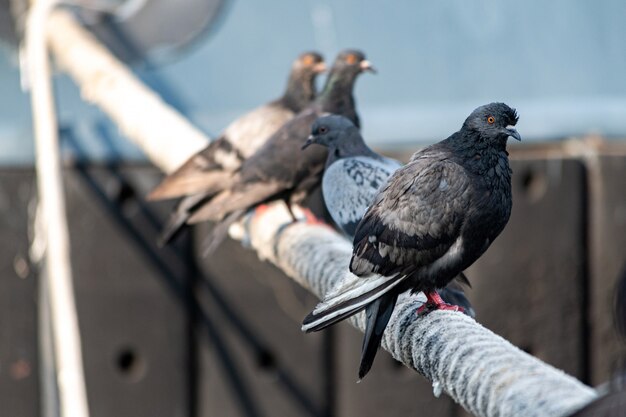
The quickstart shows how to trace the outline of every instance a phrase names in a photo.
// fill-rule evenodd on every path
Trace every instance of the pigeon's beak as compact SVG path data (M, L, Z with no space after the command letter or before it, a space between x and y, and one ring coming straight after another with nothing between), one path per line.
M515 128L511 125L507 126L506 128L508 135L519 141L521 141L521 137L520 135Z
M327 69L327 68L324 62L319 62L313 66L313 72L316 74L322 73L326 71Z
M364 60L360 62L360 67L361 71L368 71L373 73L377 73L377 71L373 66L368 60Z
M301 149L303 150L310 146L311 144L315 143L315 137L312 135L310 135L305 143L302 147Z

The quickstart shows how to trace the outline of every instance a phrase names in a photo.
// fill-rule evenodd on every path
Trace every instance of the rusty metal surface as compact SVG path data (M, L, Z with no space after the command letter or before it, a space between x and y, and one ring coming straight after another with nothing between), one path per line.
M579 378L586 379L586 334L584 296L586 281L585 206L585 180L583 164L574 160L518 160L512 161L514 204L511 220L501 235L487 252L467 273L473 287L468 293L476 308L477 320L523 349L545 361Z

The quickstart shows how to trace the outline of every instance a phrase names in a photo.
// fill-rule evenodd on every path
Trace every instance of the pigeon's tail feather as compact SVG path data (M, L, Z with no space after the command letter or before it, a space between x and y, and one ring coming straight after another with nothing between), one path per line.
M198 208L189 219L190 224L208 220L220 220L232 212L240 210L245 210L264 201L270 197L281 191L281 184L274 182L265 183L261 182L257 182L252 185L236 190L232 190L226 189L215 196L209 203Z
M374 301L394 288L403 280L404 276L397 275L389 277L380 276L376 278L359 278L354 276L350 276L329 293L324 301L317 306L304 320L302 326L302 331L309 332L321 330L342 320L358 312Z
M186 223L186 219L188 218L189 213L180 213L176 211L171 214L158 239L157 243L159 247L163 247L173 240L183 229Z
M220 136L201 151L194 155L175 171L167 176L163 180L148 196L147 200L157 200L177 198L199 193L215 193L227 187L233 172L241 165L241 160L237 154L234 161L228 156L232 146L226 136Z
M187 223L188 220L198 206L210 199L213 195L210 193L203 193L194 195L181 199L174 209L162 231L157 244L162 247L172 241L182 230Z
M215 193L222 190L232 177L232 173L227 171L212 171L208 172L177 172L165 178L146 198L151 201L177 198L198 193Z
M464 285L470 288L472 287L470 282L464 272L460 272L454 279L454 281L462 285Z
M361 358L358 375L359 380L365 377L371 368L381 342L383 334L395 306L398 295L397 291L385 294L377 299L366 307L366 328L363 342Z
M228 233L229 227L243 216L245 212L244 210L238 210L228 215L224 220L217 223L210 232L203 243L204 247L203 255L206 257L213 253L225 239Z

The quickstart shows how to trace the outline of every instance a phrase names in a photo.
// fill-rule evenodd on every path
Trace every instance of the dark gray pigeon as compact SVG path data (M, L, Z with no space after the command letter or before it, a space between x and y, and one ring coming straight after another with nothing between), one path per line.
M322 190L325 203L332 218L348 237L353 239L358 224L382 187L386 184L388 179L402 165L398 161L381 156L370 149L365 143L358 129L347 119L341 116L330 115L318 118L312 127L312 133L305 146L315 143L327 147L329 151L322 182ZM453 281L440 291L440 296L446 303L459 306L461 310L471 317L475 317L475 312L459 284ZM381 303L386 299L382 297L366 306L366 342L378 347L383 332L374 332ZM468 282L462 272L458 282ZM371 351L366 352L371 355Z
M221 227L239 218L242 213L259 204L281 199L291 204L299 204L305 199L309 191L319 184L327 155L325 148L318 147L301 151L310 131L310 126L320 115L328 112L343 115L359 127L359 122L352 93L356 77L364 71L374 71L362 52L355 50L345 50L336 58L323 90L314 102L275 133L259 151L246 160L233 178L218 195L195 210L188 223L194 223L207 220L221 221ZM209 236L209 246L215 246L214 236ZM215 234L220 240L222 235Z
M428 302L418 312L423 313L436 309L458 310L458 307L444 303L436 290L447 285L483 254L508 222L512 206L511 191L511 171L509 167L506 143L509 136L521 139L514 127L518 119L515 110L502 103L492 103L473 110L460 130L444 140L415 153L409 163L395 172L378 194L356 229L350 270L354 275L338 285L303 321L303 331L318 331L367 308L369 326L365 335L358 378L363 378L371 367L384 330L390 317L399 294L408 290L425 293Z
M220 136L205 148L193 156L177 170L165 178L148 196L148 200L157 200L184 197L176 207L164 229L161 239L162 244L172 239L189 218L194 207L211 198L224 184L241 165L244 160L256 152L265 142L272 135L286 122L291 119L313 101L316 95L315 82L316 76L326 69L322 56L316 52L304 52L293 62L285 91L281 97L249 112L240 117L227 126Z
M401 162L377 154L366 145L361 134L351 121L340 115L326 115L317 119L311 129L311 135L303 148L316 144L328 147L328 155L322 181L322 191L325 204L333 220L350 239L354 238L356 227L380 190L387 182L389 177L402 166ZM441 296L446 303L460 306L464 312L474 318L475 313L463 291L454 281L447 286L439 291ZM468 282L464 276L457 281Z

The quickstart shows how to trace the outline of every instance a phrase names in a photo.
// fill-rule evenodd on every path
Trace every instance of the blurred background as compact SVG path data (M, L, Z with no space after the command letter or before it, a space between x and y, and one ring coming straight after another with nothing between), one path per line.
M380 73L359 78L355 95L367 142L379 150L406 160L419 146L442 139L458 129L471 110L490 101L504 101L518 110L523 143L512 148L514 207L510 224L482 259L468 271L478 321L521 348L590 384L604 383L619 369L624 349L613 326L614 284L626 271L626 141L626 3L617 0L591 3L582 0L528 1L399 1L388 4L350 0L267 1L225 0L104 0L79 2L83 7L72 7L78 18L170 104L213 138L236 116L281 94L291 61L303 50L319 50L329 63L345 47L361 48ZM238 242L228 241L212 259L196 254L196 241L203 235L202 226L170 248L157 249L154 242L171 204L147 204L143 198L163 177L98 109L83 102L73 81L60 73L54 78L63 152L73 268L91 416L349 416L398 415L461 416L466 413L446 397L434 398L430 384L383 353L364 382L355 384L361 335L345 324L321 334L302 335L298 324L317 300ZM37 269L28 256L35 196L33 142L29 98L21 89L17 45L21 36L26 0L0 0L0 236L0 413L9 416L49 416L54 399L48 388L46 333L42 326Z

